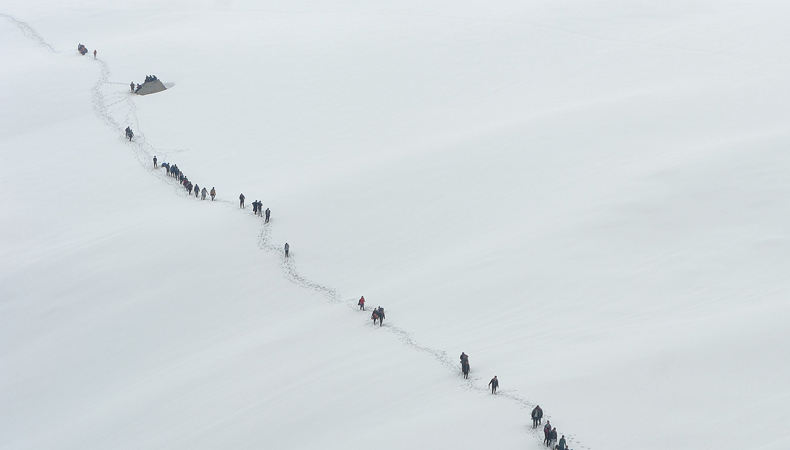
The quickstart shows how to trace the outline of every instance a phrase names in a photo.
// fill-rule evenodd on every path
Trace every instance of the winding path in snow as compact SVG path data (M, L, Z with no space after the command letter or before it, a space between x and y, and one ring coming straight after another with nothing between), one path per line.
M131 148L142 167L152 176L171 185L177 194L186 195L183 188L176 184L159 170L153 171L149 170L153 155L168 156L185 150L156 148L148 142L139 126L134 96L125 90L126 84L110 82L110 70L108 64L100 59L94 59L100 68L100 75L91 89L92 107L95 114L102 122L110 128ZM343 299L336 289L307 278L298 271L295 256L285 257L283 245L273 243L271 238L272 222L262 225L258 238L258 246L263 251L277 254L280 258L280 267L286 279L305 289L312 290L322 295L329 303L343 305L352 310L357 310L356 298ZM445 351L422 344L414 338L413 333L388 321L388 325L382 329L394 335L407 347L425 354L429 355L448 371L458 374L460 386L467 391L488 395L488 387L484 380L479 377L461 378L460 363ZM543 441L542 428L532 429L529 413L536 404L511 390L499 390L496 398L504 399L516 404L522 409L527 410L525 431L539 441ZM52 53L64 53L57 50L28 24L10 15L0 13L0 17L5 18L19 29L28 38L44 49ZM110 84L125 84L123 90L107 97L103 91ZM568 444L583 449L591 449L576 440L574 434L565 433ZM125 124L129 124L135 131L134 141L127 142L124 133ZM122 109L126 109L123 124L112 116ZM227 207L237 211L235 201L217 200ZM544 412L544 419L551 420L551 415Z

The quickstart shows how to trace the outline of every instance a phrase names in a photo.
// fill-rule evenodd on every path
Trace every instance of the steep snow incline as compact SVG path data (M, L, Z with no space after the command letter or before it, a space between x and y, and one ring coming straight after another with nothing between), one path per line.
M512 448L538 444L523 432L523 415L517 406L474 392L428 354L412 351L381 327L372 328L365 314L325 300L302 276L296 285L283 276L283 270L299 278L293 262L283 261L278 252L262 252L262 223L228 201L200 201L186 196L172 181L148 165L146 144L123 140L118 105L126 105L119 90L116 109L94 110L98 96L93 83L109 74L104 64L65 51L55 54L41 50L5 20L0 28L6 47L3 55L17 64L3 67L1 78L18 89L3 99L5 125L0 138L3 160L0 190L3 194L2 250L2 333L0 341L1 447L20 449L261 448L368 448L374 441L378 448L436 447L479 448L492 444Z
M0 51L18 65L3 68L3 82L21 89L1 91L4 212L4 298L3 332L12 337L1 367L19 367L2 394L20 391L4 404L31 406L8 429L34 427L42 410L52 411L48 423L62 426L78 403L59 382L35 396L50 371L80 381L88 372L58 355L66 346L86 363L105 360L95 343L112 328L117 343L129 340L133 354L102 362L96 390L77 385L119 419L74 427L75 433L119 435L120 424L131 423L129 447L259 445L262 441L285 448L386 446L517 448L537 441L525 431L526 405L540 403L578 448L786 448L790 442L786 351L790 211L788 167L787 6L780 1L635 4L623 0L502 2L486 6L445 1L413 2L138 2L128 9L88 0L68 8L46 1L10 4L5 12L33 24L58 51L86 43L113 72L91 93L100 65L69 51L54 55L7 20L2 30L14 44ZM180 165L198 184L215 185L226 203L210 206L188 198L145 166L151 153ZM136 312L132 317L164 316L144 344L128 337L125 315L106 316L97 295L115 290ZM387 308L390 333L373 330L349 305L360 295ZM129 100L127 83L152 73L175 86L162 94ZM274 223L264 231L250 213L234 214L239 191L273 209ZM198 389L168 394L185 377L196 377L195 386L221 386L182 416ZM110 394L141 376L138 409L121 407ZM461 383L451 367L461 350L471 354L474 381ZM40 222L29 200L47 195L59 221ZM240 366L225 363L228 352L258 346L264 358L244 358ZM138 144L128 145L102 122L138 130ZM480 394L495 373L503 381L502 399L490 399ZM67 339L72 313L90 328L82 339ZM304 397L267 394L292 379ZM159 347L195 363L173 370ZM106 104L108 119L91 115L91 95ZM184 340L165 345L175 324L185 327ZM167 419L149 414L160 399L167 400ZM38 321L60 330L41 338L44 328L22 331ZM283 264L278 251L288 240L294 260ZM44 167L43 177L31 178L20 167ZM44 269L54 271L51 284L34 282ZM61 173L70 164L83 176L79 179ZM22 431L6 435L26 446ZM169 378L150 377L148 370L168 372ZM67 195L59 186L72 186L79 195ZM41 346L13 349L28 340ZM332 372L314 377L316 366Z

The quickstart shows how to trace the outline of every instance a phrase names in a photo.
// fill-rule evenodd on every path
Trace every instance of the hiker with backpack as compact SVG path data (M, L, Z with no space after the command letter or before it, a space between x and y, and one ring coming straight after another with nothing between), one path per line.
M359 308L360 310L365 311L365 299L363 295L358 302Z
M377 309L379 324L379 326L383 326L383 321L385 317L384 308L380 306Z
M533 422L533 424L532 429L537 428L541 421L542 420L543 412L539 405L538 405L532 410L531 415Z

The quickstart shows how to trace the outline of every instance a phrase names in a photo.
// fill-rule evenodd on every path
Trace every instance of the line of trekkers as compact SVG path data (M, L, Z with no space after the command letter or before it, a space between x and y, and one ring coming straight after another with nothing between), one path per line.
M194 193L196 198L200 197L204 201L209 194L213 202L216 196L216 191L214 187L211 188L210 192L204 187L201 189L198 184L193 184L182 171L178 167L176 163L172 165L166 162L161 163L161 165L157 167L157 157L153 156L153 165L155 169L159 167L165 168L167 175L178 180L179 182L185 189L190 196Z
M564 435L557 441L558 434L556 428L551 426L550 421L547 422L543 429L544 433L544 440L543 442L546 446L555 450L571 450L567 447L567 443ZM543 411L539 404L531 411L532 424L532 428L535 429L542 423ZM470 371L469 356L463 352L460 355L461 368L464 379L468 379L468 375ZM490 381L488 385L491 389L492 394L496 394L499 384L498 376L494 376Z

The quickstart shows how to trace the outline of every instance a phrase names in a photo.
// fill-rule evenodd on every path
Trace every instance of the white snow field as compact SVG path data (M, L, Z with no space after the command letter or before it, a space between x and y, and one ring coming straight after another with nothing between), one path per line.
M783 1L380 1L184 1L8 0L0 4L0 365L0 449L539 449L543 433L530 429L529 411L538 403L574 450L790 449L790 235L790 46L790 4ZM152 156L179 166L194 183L218 190L218 202L196 200L151 163ZM144 97L129 94L129 83L157 74L171 89ZM383 328L374 326L355 304L360 295L388 312ZM237 205L241 193L273 210L269 225ZM457 357L463 351L470 354L471 380L461 379ZM485 385L497 374L502 390L494 397ZM122 136L127 125L137 134L131 143ZM291 259L282 257L283 243L291 244ZM86 44L89 56L78 55L77 43Z

